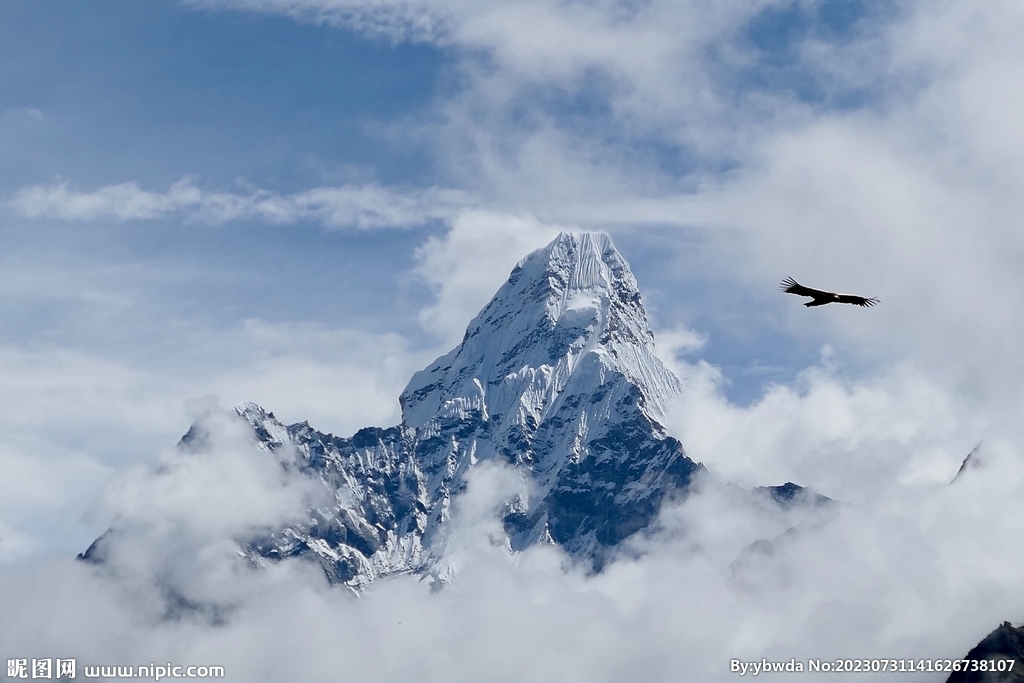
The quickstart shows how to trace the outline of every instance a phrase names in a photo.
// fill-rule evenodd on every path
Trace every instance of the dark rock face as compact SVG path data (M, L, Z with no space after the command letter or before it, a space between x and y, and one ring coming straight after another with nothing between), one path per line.
M357 588L383 575L423 570L434 558L424 550L430 509L436 501L427 490L429 476L416 457L416 445L410 433L400 427L363 429L350 438L342 438L316 431L304 422L285 427L272 414L253 404L243 404L236 411L250 423L259 445L269 451L291 450L294 469L319 481L333 494L334 504L309 509L307 523L282 529L268 536L243 541L246 552L256 564L301 556L316 557L331 581Z
M85 551L77 555L76 559L96 564L102 564L106 559L106 549L111 541L111 535L115 533L113 529L108 530L95 539Z
M833 503L832 499L800 486L792 482L788 482L781 486L763 487L757 487L754 491L758 493L766 494L775 502L784 508L799 504L809 504L813 506L825 506Z
M966 655L965 659L988 662L988 666L1003 660L1014 660L1010 671L962 671L951 673L946 683L1011 683L1024 682L1024 628L1014 628L1009 621L1004 623L987 636Z
M975 448L970 451L963 461L957 473L951 481L955 482L972 470L984 467L983 458L981 454L983 444L979 443Z
M318 432L304 423L286 427L256 405L241 405L238 412L253 425L253 434L266 449L294 448L296 469L318 479L335 492L336 506L311 510L308 524L284 529L268 537L248 540L244 545L254 563L298 556L316 557L331 580L357 588L384 575L427 571L442 556L450 501L465 488L466 454L479 451L490 430L488 423L473 416L445 421L438 431L423 439L406 427L363 429L349 440ZM615 546L634 533L649 526L668 497L684 495L693 478L706 469L686 457L680 442L661 433L661 427L638 414L603 429L600 436L587 444L588 456L564 464L545 494L531 500L520 497L510 501L503 519L511 550L520 550L536 542L557 543L578 559L600 569ZM519 452L494 456L528 476L535 475L534 464L548 456L533 432L524 432L537 456L524 460Z

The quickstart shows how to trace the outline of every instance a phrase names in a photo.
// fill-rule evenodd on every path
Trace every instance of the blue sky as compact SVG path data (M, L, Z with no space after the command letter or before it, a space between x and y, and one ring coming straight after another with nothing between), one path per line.
M369 182L411 188L465 184L467 190L499 194L459 175L439 146L460 143L458 129L442 121L445 101L473 94L458 48L375 37L321 23L297 22L285 16L223 9L196 9L174 2L85 4L44 2L7 4L1 21L5 152L0 173L7 197L26 186L63 182L82 191L131 181L155 191L188 177L211 192L253 187L285 194L319 186ZM415 313L429 294L403 274L410 269L415 245L445 229L442 222L374 234L344 229L329 231L302 219L283 227L243 219L212 227L176 217L155 221L28 222L9 215L5 225L8 259L27 265L37 259L57 269L117 269L147 271L111 287L143 288L148 318L195 317L214 325L254 316L273 321L355 321L360 328L397 331L416 338ZM519 86L497 124L522 137L544 117L603 148L623 150L659 184L683 182L699 167L733 163L727 158L700 159L683 144L673 144L658 132L637 131L610 111L605 75L595 70L576 82ZM753 16L745 31L758 61L738 74L784 92L792 79L813 80L791 63L795 40L827 22L828 8L804 12L793 6ZM677 287L672 268L655 255L669 231L651 235L630 233L619 240L635 261L651 253L651 263L635 264L652 297ZM33 302L31 315L16 315L24 301L8 300L15 326L7 334L50 340L68 333L76 314ZM92 326L74 330L81 341L128 346L126 352L148 354L149 344L136 347L139 335L163 334L145 325L120 340L121 326ZM750 351L743 331L705 315L704 326L721 325L709 350L721 363L742 364L729 347ZM658 302L662 326L678 325L677 294L669 292ZM761 390L737 376L736 392L748 400ZM793 362L790 351L761 348L757 353ZM690 238L668 237L684 247ZM513 210L532 211L528 203Z
M110 2L101 7L65 2L7 4L1 11L5 152L1 174L7 197L22 186L63 180L82 189L130 181L161 189L187 176L209 188L233 188L242 182L285 192L349 180L420 185L432 173L429 155L407 143L389 143L383 127L429 109L444 62L443 54L430 48L367 41L330 28L296 24L288 19L226 11L198 11L173 3ZM395 299L396 273L408 267L412 246L424 237L403 232L387 234L329 234L305 223L282 229L249 222L211 228L175 221L72 224L7 222L8 257L25 264L38 257L56 267L138 268L168 274L158 282L132 282L123 286L160 287L162 295L146 304L170 307L161 314L208 317L214 322L255 315L270 319L329 320L362 316ZM361 321L363 325L392 327L404 321ZM50 334L62 335L64 321L54 318ZM183 267L190 272L176 277L169 272ZM30 330L45 322L31 316ZM117 335L117 329L88 330ZM359 286L375 279L378 287Z
M114 1L101 6L66 2L12 3L3 7L3 96L8 118L30 109L44 116L21 115L20 144L6 154L4 176L18 182L44 182L60 176L97 186L133 178L145 184L167 185L185 175L197 175L215 186L233 183L238 178L282 189L295 189L364 172L386 183L421 182L430 171L429 159L408 144L387 145L371 131L407 117L427 114L446 60L442 52L425 46L395 45L362 39L331 28L297 24L285 18L237 12L193 10L173 2L134 3Z
M399 420L397 396L410 374L449 348L516 261L561 230L607 230L634 268L664 353L728 420L681 419L678 427L692 453L735 478L743 461L749 476L840 487L813 466L770 458L764 444L756 462L724 455L722 434L701 425L756 419L779 395L812 396L826 376L850 400L874 391L894 402L912 375L935 391L937 404L972 406L938 451L930 441L898 471L913 481L941 479L997 417L1012 414L1021 399L1016 293L995 307L975 304L963 285L1017 292L1016 145L1013 95L991 73L1015 73L1014 10L976 17L969 10L913 2L775 1L721 3L633 2L363 2L359 0L15 1L0 6L0 373L4 393L0 464L8 481L35 481L0 511L0 558L78 551L107 522L94 506L109 479L169 447L205 407L255 399L283 417L340 433ZM786 275L813 285L879 296L882 307L807 309L775 288ZM43 486L48 471L68 473Z

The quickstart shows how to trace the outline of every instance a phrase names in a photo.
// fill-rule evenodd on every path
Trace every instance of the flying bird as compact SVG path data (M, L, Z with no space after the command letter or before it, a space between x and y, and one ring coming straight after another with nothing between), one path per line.
M867 307L873 306L880 301L876 298L868 298L850 294L843 294L815 289L801 285L790 276L782 281L780 288L785 292L803 296L808 296L814 299L805 303L805 307L819 306L831 303L844 303Z

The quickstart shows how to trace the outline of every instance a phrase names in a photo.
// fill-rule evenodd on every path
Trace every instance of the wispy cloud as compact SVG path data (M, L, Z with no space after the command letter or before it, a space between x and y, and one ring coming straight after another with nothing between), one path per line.
M189 220L214 224L247 219L283 224L305 221L319 223L329 228L353 228L363 230L420 225L432 220L447 218L469 200L466 193L450 189L432 188L416 190L399 190L374 184L319 187L293 194L281 194L265 190L232 193L203 190L189 177L172 184L166 191L145 190L135 181L84 191L73 188L68 181L19 189L7 205L25 218L82 221L111 220L115 221L150 220L179 216Z
M322 23L395 40L427 42L455 52L461 61L466 99L449 101L458 111L451 114L493 124L520 118L521 134L556 119L558 105L599 101L603 107L589 109L591 126L602 115L614 131L603 143L654 138L667 145L687 145L717 152L749 141L760 123L803 109L794 81L814 84L815 96L828 102L849 92L882 92L896 81L897 65L889 56L892 19L860 6L852 8L839 39L821 17L824 1L793 3L781 0L713 3L675 0L572 2L533 0L526 2L435 0L189 0L188 5L286 15L298 21ZM771 33L771 26L787 20L801 29L769 37L771 42L786 42L786 68L779 67L777 54L760 44L753 32ZM594 127L588 126L587 134L577 136L597 145ZM516 141L505 138L505 148Z
M565 228L541 222L530 216L518 216L485 211L465 211L453 221L451 229L444 236L429 238L418 250L416 272L435 292L436 300L420 311L419 319L422 326L450 345L456 344L465 331L467 322L484 306L506 279L510 271L521 258L546 244Z
M395 41L402 40L432 41L440 38L451 27L445 19L451 19L458 11L458 3L431 3L420 0L385 0L377 2L368 2L364 0L185 0L185 4L205 8L226 7L266 13L282 14L300 21L323 23L356 30L374 37L384 37ZM468 3L465 9L471 9L473 3Z

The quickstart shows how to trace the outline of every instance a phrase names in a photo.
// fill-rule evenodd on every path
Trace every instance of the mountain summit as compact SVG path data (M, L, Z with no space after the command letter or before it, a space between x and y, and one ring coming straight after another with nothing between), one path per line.
M294 468L321 481L333 495L333 503L309 509L307 521L256 539L239 540L256 564L292 556L314 556L331 579L356 589L381 576L411 572L434 572L444 556L453 498L466 488L466 473L483 461L497 460L514 468L529 485L504 509L502 522L512 551L537 543L555 543L579 560L599 569L617 543L651 524L666 498L684 493L703 467L687 458L679 441L666 435L661 419L680 388L679 382L657 357L635 277L606 234L561 234L550 244L523 259L484 309L471 321L460 345L413 376L400 398L403 422L392 428L364 428L348 439L318 432L305 422L286 426L256 404L243 404L235 410L251 425L256 441L265 450L292 454ZM182 440L182 448L201 448L201 426L195 426ZM100 557L102 548L95 544L84 555Z
M580 235L562 233L548 246L529 255L514 268L507 282L469 325L461 344L429 367L415 374L401 398L404 424L419 428L450 413L487 406L487 413L505 429L527 425L528 418L537 423L558 410L561 397L591 390L595 381L603 384L606 372L615 373L640 392L641 410L653 420L662 416L667 404L679 391L678 381L654 354L654 338L648 326L637 283L628 266L606 234L585 233Z

